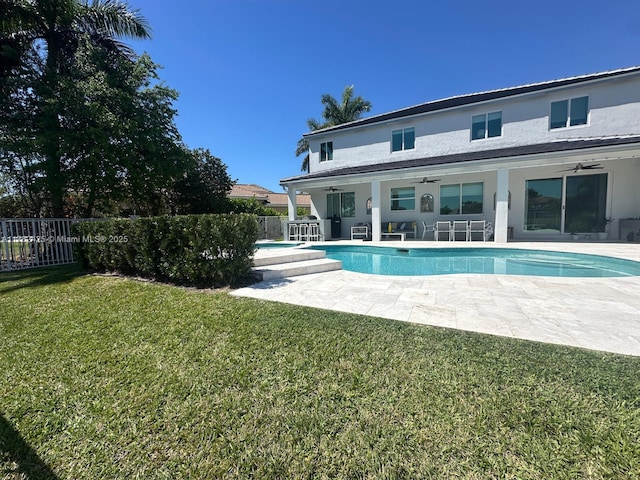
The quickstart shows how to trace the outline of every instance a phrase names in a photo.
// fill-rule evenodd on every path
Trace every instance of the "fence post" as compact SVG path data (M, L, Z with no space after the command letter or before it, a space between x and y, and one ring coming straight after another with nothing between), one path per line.
M9 250L9 239L7 229L7 225L5 220L1 220L3 241L3 246L5 253L6 269L11 271L11 258ZM5 269L4 267L0 269Z

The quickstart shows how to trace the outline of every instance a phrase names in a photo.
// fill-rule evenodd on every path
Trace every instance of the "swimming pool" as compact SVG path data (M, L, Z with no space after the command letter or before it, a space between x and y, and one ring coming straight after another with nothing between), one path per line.
M258 242L255 244L257 248L262 249L283 248L287 248L294 247L300 245L300 243L289 242L275 241L270 241L266 242Z
M325 250L328 258L340 260L345 270L371 274L409 276L416 275L440 275L461 273L523 275L561 277L609 277L640 276L640 262L609 257L583 254L521 249L483 248L400 248L340 245L310 246L310 248Z

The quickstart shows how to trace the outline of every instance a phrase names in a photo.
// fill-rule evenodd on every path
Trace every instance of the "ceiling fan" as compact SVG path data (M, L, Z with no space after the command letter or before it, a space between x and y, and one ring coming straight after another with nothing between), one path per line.
M329 187L323 190L328 191L335 192L337 191L341 191L341 189L336 188L332 186Z
M579 171L586 170L598 169L602 169L603 167L598 164L585 165L581 163L578 163L572 168L561 170L559 172L569 171L573 171L575 173Z
M420 181L414 182L413 183L423 184L430 183L435 183L440 181L440 179L428 179L427 177L423 177Z

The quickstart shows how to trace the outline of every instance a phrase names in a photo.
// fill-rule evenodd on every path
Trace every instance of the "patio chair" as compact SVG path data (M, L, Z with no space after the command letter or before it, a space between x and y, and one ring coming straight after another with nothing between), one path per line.
M461 236L463 236L464 242L468 240L468 221L455 220L453 223L452 240L455 241Z
M484 220L471 220L469 223L468 237L468 241L472 241L475 238L482 239L482 241L486 241L486 226Z
M422 240L424 240L427 234L427 232L433 232L434 238L435 240L435 225L433 224L428 224L424 221L422 221L423 229Z
M434 237L435 241L439 241L442 239L441 236L446 235L446 239L447 241L451 240L451 223L448 221L437 221L435 225L434 233Z

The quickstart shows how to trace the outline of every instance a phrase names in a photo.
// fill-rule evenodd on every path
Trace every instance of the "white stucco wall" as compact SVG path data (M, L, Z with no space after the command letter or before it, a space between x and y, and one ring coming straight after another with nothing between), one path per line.
M640 73L630 77L612 78L582 85L565 87L472 105L423 115L407 119L400 119L380 125L373 125L316 135L309 139L311 172L315 173L343 167L402 160L550 142L556 140L634 134L640 134ZM549 115L551 102L573 98L582 96L589 96L589 119L587 125L549 130ZM501 137L470 141L471 116L495 111L502 111L503 133ZM411 151L391 152L391 131L408 127L415 127L416 147ZM319 162L319 152L320 142L333 141L333 161Z

